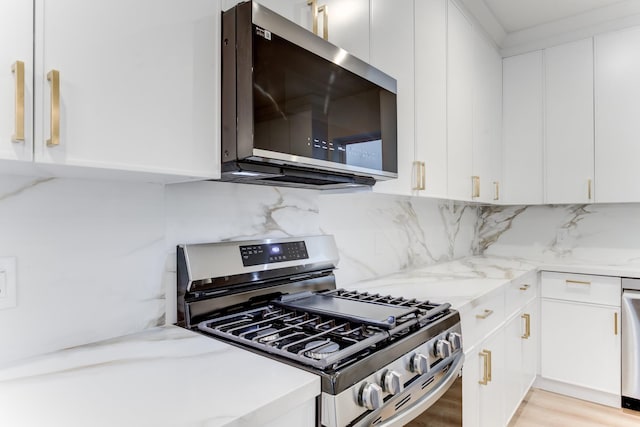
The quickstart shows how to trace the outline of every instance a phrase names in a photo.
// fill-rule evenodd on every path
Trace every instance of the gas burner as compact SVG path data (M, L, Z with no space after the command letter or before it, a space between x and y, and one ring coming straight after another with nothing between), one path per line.
M256 339L261 342L266 343L272 342L278 340L280 336L277 329L270 327L260 331L256 336Z
M334 353L340 349L340 345L330 340L316 340L310 342L305 345L305 355L311 358L319 360L323 359Z

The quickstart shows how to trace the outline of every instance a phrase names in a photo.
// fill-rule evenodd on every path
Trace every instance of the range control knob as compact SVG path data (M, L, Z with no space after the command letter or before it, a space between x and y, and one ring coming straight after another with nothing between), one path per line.
M416 353L411 357L410 362L410 371L417 374L422 375L430 371L430 367L429 362L427 356L420 353Z
M452 345L449 341L441 339L437 341L435 351L435 355L440 358L445 359L449 357L451 355L452 351Z
M393 395L400 393L404 390L404 385L401 378L401 375L395 371L387 370L382 375L382 386L383 390Z
M375 410L379 408L383 405L383 390L379 385L370 383L365 383L361 388L359 393L358 404L370 410Z
M453 351L457 350L462 348L462 337L460 333L455 332L451 332L448 336L448 340L451 344Z

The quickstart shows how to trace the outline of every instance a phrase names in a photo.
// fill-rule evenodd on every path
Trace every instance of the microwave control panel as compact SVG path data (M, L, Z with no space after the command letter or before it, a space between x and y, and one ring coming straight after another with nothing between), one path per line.
M243 264L245 267L263 264L267 264L290 261L304 259L308 259L309 257L304 240L295 242L279 243L239 246Z

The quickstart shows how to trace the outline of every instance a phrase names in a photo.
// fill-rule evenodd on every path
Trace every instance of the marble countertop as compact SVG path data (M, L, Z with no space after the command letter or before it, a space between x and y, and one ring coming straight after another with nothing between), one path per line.
M168 326L121 338L68 349L7 366L0 370L0 425L13 427L32 426L67 427L84 426L234 426L261 425L306 402L320 394L320 378L315 375L175 326ZM257 385L255 379L259 376L262 380Z
M316 375L174 326L168 326L121 338L59 351L0 368L0 425L23 426L207 426L235 426L258 425L312 399L320 393L320 379ZM640 277L640 264L629 262L619 265L588 263L580 260L554 259L532 261L512 257L478 256L419 268L353 284L347 288L448 303L463 312L493 291L525 274L542 270L633 277Z
M628 277L640 277L640 264L635 260L629 260L616 264L599 264L576 258L552 258L536 260L496 256L475 256L401 272L380 278L358 282L348 286L350 288L398 296L428 300L435 302L448 302L462 313L470 307L472 302L476 301L515 279L534 271L555 271L579 274L606 275Z

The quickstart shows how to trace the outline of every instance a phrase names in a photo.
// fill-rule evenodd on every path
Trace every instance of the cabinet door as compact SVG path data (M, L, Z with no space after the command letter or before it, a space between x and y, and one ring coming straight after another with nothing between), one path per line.
M328 23L328 40L332 43L342 48L366 62L370 61L370 47L369 43L370 29L370 9L369 0L318 0L318 5L326 5L327 9ZM395 49L403 49L402 43L398 43ZM319 18L319 29L322 29L322 19ZM396 33L392 32L395 38Z
M447 19L447 0L433 0L431 1L415 1L415 51L415 127L416 161L424 163L425 189L417 193L442 198L447 198Z
M505 387L504 391L505 399L505 420L509 421L519 406L532 384L536 376L537 368L539 334L538 329L538 300L534 299L505 325Z
M537 51L503 59L503 160L504 202L511 204L538 204L543 202L543 91L542 51Z
M479 179L479 193L473 200L494 203L499 201L502 160L501 152L502 142L502 58L493 44L482 35L476 32L475 37L473 116L473 175Z
M525 331L525 322L522 312L510 319L505 328L505 381L504 385L505 405L505 419L510 419L512 415L518 407L522 397L523 383L523 338Z
M540 334L540 323L539 306L540 302L537 298L533 300L524 308L523 315L529 315L529 319L523 319L525 323L523 335L527 335L529 337L522 340L522 381L523 387L520 398L523 399L535 380L538 370ZM527 328L527 321L528 323L528 331Z
M593 104L593 46L592 39L587 39L551 48L545 50L545 136L546 203L586 203L593 202L594 135Z
M448 197L461 200L471 200L472 184L473 116L473 96L474 34L472 25L462 12L453 2L449 0L448 11L448 23L447 32L448 36L447 55L448 59L447 70L447 141Z
M352 54L366 62L370 61L370 47L369 43L370 31L370 0L316 0L315 6L318 8L317 33L322 38L326 19L328 41ZM282 16L313 32L313 5L309 5L307 0L256 0L261 4ZM224 6L227 7L238 1L230 2L226 0Z
M596 201L602 203L625 202L640 202L640 188L637 184L640 179L640 169L637 162L640 157L640 102L640 49L640 28L636 27L632 29L600 35L595 38L595 185Z
M541 375L546 378L613 394L620 395L620 348L621 344L619 332L619 307L614 307L543 299L541 303Z
M203 178L219 178L219 61L220 5L218 0L141 0L134 2L123 0L96 1L66 0L36 0L36 7L36 119L35 160L40 162L148 172ZM59 145L50 147L44 141L50 138L53 84L46 79L51 70L59 70Z
M481 351L489 352L489 373L490 379L487 385L478 384L479 390L479 425L483 427L490 427L501 426L505 424L504 413L504 408L505 350L504 330L500 329L499 331L485 341L480 347ZM482 379L485 372L484 363L484 357L480 356L478 361L480 373L480 379Z
M468 427L484 426L491 427L504 425L503 407L504 403L505 355L504 329L499 329L498 331L486 339L466 355L463 377L463 426Z
M3 41L0 50L0 159L23 160L28 161L32 159L32 119L33 115L32 100L33 90L32 86L33 72L33 3L29 1L13 0L3 0L0 4L0 37ZM23 80L23 120L17 120L20 116L19 112L20 106L16 102L17 89L19 80ZM22 70L12 71L17 61L21 61L24 65L24 75L20 75ZM22 129L23 133L22 139L14 137L19 137Z
M377 183L374 187L374 191L397 194L411 194L413 172L414 148L414 93L413 44L414 38L413 23L414 17L413 0L398 0L391 2L384 0L371 0L371 64L393 77L397 80L397 120L398 154L398 179ZM393 33L393 37L388 36Z

